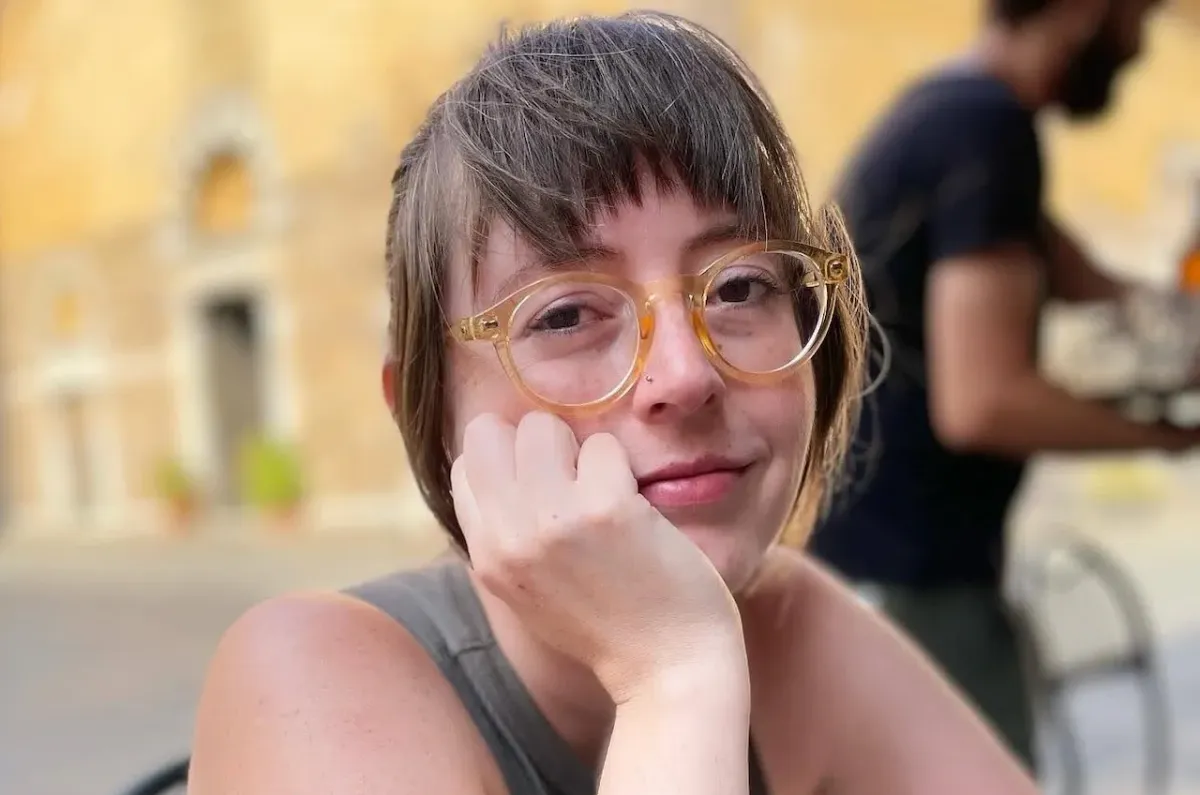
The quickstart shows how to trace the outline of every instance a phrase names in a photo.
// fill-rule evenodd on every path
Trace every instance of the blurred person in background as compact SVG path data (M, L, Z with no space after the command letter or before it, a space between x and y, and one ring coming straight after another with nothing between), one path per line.
M786 526L797 545L829 472L836 471L862 383L866 328L858 270L836 209L810 207L791 143L758 81L739 58L706 30L670 16L643 13L554 23L503 37L434 106L401 157L386 231L393 347L384 371L384 391L402 431L420 491L461 554L334 594L289 595L254 608L228 631L214 657L199 707L191 782L192 795L226 793L613 794L890 793L1025 795L1035 788L1020 766L910 643L800 552L779 542Z
M1036 339L1041 307L1047 298L1073 302L1119 301L1130 287L1104 274L1044 206L1044 173L1037 123L1040 115L1055 108L1076 120L1097 119L1109 109L1119 75L1140 53L1145 22L1155 0L988 0L983 30L971 52L908 86L875 126L849 163L838 192L862 266L871 309L890 344L890 365L878 390L866 400L848 468L849 489L835 503L811 539L814 553L852 581L935 658L1027 762L1033 764L1033 724L1014 626L1002 598L1006 519L1030 456L1050 451L1184 451L1200 442L1200 432L1132 421L1113 408L1074 397L1045 380L1036 367Z

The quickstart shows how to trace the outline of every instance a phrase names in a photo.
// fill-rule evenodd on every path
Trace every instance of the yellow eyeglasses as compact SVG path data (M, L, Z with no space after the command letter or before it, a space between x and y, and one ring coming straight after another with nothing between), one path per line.
M655 326L654 304L682 295L696 334L710 361L725 375L744 382L762 384L777 383L814 355L828 332L833 316L833 289L847 278L849 265L845 256L792 241L766 241L739 246L697 273L640 283L597 272L559 272L524 286L483 311L450 324L449 335L460 342L491 341L508 376L530 399L553 412L578 414L602 411L625 395L642 374L651 349Z

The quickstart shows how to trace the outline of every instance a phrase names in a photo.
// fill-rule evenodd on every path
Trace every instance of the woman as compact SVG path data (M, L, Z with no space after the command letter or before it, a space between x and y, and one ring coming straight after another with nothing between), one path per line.
M858 392L866 334L857 274L835 210L810 211L791 144L760 86L733 52L703 29L673 17L642 13L556 23L501 38L470 73L438 100L401 158L387 227L394 350L384 369L385 393L400 425L421 492L464 556L335 595L290 595L254 608L228 631L215 656L200 705L193 765L194 793L690 793L1033 793L1027 776L917 653L801 554L777 543L787 525L800 541L839 455Z

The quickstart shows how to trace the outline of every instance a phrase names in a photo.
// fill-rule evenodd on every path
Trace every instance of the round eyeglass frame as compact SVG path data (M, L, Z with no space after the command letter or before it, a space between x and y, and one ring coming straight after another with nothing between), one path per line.
M726 253L696 274L686 274L640 283L608 274L586 271L556 273L536 280L520 288L481 312L450 323L447 334L457 342L491 342L508 377L526 397L543 408L556 412L577 415L601 412L625 396L643 374L652 346L655 327L654 303L679 294L685 299L692 326L708 358L721 373L745 383L767 385L782 381L813 356L825 339L833 320L833 290L849 276L849 265L847 256L791 240L768 240L740 246ZM623 291L633 300L637 312L639 329L638 346L630 369L620 384L596 400L577 404L564 404L547 399L531 389L520 375L512 355L510 333L512 322L524 301L545 287L562 282L601 284ZM823 287L828 291L812 337L796 356L785 365L766 372L745 371L731 364L722 356L709 334L704 314L709 288L723 270L746 257L758 253L800 254L816 264L818 271L805 274L802 286L811 289Z

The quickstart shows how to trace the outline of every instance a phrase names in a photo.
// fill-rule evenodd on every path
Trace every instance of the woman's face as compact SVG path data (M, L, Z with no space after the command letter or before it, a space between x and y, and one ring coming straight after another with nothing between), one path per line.
M624 445L645 497L705 552L732 590L745 586L788 515L798 488L810 436L814 404L812 367L807 363L785 381L769 386L756 386L723 377L706 356L681 298L656 303L653 344L643 373L629 393L604 412L590 417L564 417L580 441L597 432L610 432ZM598 218L587 247L606 252L587 267L641 283L699 271L744 240L711 238L711 230L730 227L731 215L698 207L686 191L664 192L647 180L640 205L629 202ZM526 413L539 409L508 377L491 344L450 344L449 400L454 455L461 450L463 430L470 420L481 413L496 413L516 425ZM537 277L536 253L506 225L495 224L481 253L474 291L467 262L452 262L446 294L448 317L458 318L474 314L492 303L503 283L510 282L519 269L534 267L526 282ZM677 475L714 470L708 474L654 481L667 468L681 467Z

